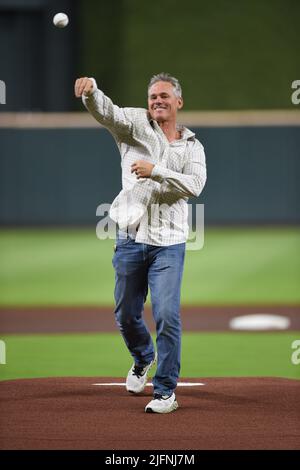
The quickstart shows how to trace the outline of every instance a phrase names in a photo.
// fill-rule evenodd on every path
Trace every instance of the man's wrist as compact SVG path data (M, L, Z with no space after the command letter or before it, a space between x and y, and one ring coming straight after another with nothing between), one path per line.
M166 169L163 167L158 165L154 165L154 166L151 173L151 179L152 179L157 182L161 183L164 179L165 177L165 173Z

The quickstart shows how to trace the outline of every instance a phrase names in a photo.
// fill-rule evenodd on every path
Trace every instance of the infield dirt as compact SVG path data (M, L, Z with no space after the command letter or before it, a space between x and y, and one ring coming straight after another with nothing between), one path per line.
M167 415L145 414L143 409L152 396L152 387L147 387L141 396L133 396L127 393L124 387L98 387L92 384L102 382L124 382L124 379L94 378L59 378L9 381L0 383L1 410L0 449L7 449L145 449L174 449L178 450L201 449L300 449L300 381L276 378L220 378L180 379L191 382L202 382L206 385L199 387L178 387L176 394L180 408L175 412Z

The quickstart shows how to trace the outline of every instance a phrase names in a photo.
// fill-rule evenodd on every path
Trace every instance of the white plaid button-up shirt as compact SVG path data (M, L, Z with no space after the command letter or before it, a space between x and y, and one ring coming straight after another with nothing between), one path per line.
M136 242L160 246L171 245L186 242L188 235L188 207L187 202L189 197L199 195L203 189L206 181L206 171L205 154L202 144L195 138L195 134L185 127L177 127L181 132L181 138L170 143L156 121L152 120L147 110L140 108L121 108L116 105L98 88L94 80L94 90L92 95L82 97L84 105L97 121L110 131L116 142L121 155L122 177L122 190L111 205L110 217L117 222L121 230L129 229L138 226L135 238ZM131 165L138 160L147 160L155 165L152 171L151 178L137 178L135 174L131 172Z

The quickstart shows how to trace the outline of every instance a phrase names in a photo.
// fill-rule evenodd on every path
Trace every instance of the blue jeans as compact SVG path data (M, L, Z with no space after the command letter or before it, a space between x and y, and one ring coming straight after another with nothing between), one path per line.
M113 259L113 264L115 271L115 300L116 304L115 313L116 321L126 344L137 366L143 366L151 362L155 353L153 342L143 318L144 303L146 299L149 285L151 295L152 311L156 326L157 337L156 341L158 356L157 370L153 379L154 393L165 394L169 395L175 390L180 370L181 334L180 303L180 291L185 253L185 243L161 247L139 243L129 238L117 238L116 249Z

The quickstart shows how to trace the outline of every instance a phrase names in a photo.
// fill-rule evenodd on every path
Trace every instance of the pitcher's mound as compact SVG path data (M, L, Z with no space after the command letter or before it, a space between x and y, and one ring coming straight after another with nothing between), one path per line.
M125 380L121 379L92 377L94 378L54 378L27 380L18 380L2 382L0 388L1 406L0 449L112 449L151 450L228 449L300 449L300 381L276 378L216 378L182 379L181 382L195 383L195 386L181 386L177 388L176 394L180 409L170 414L162 415L144 413L144 407L152 397L152 387L146 387L145 392L139 396L128 394L123 386L111 385ZM110 385L96 386L95 384L105 383Z

